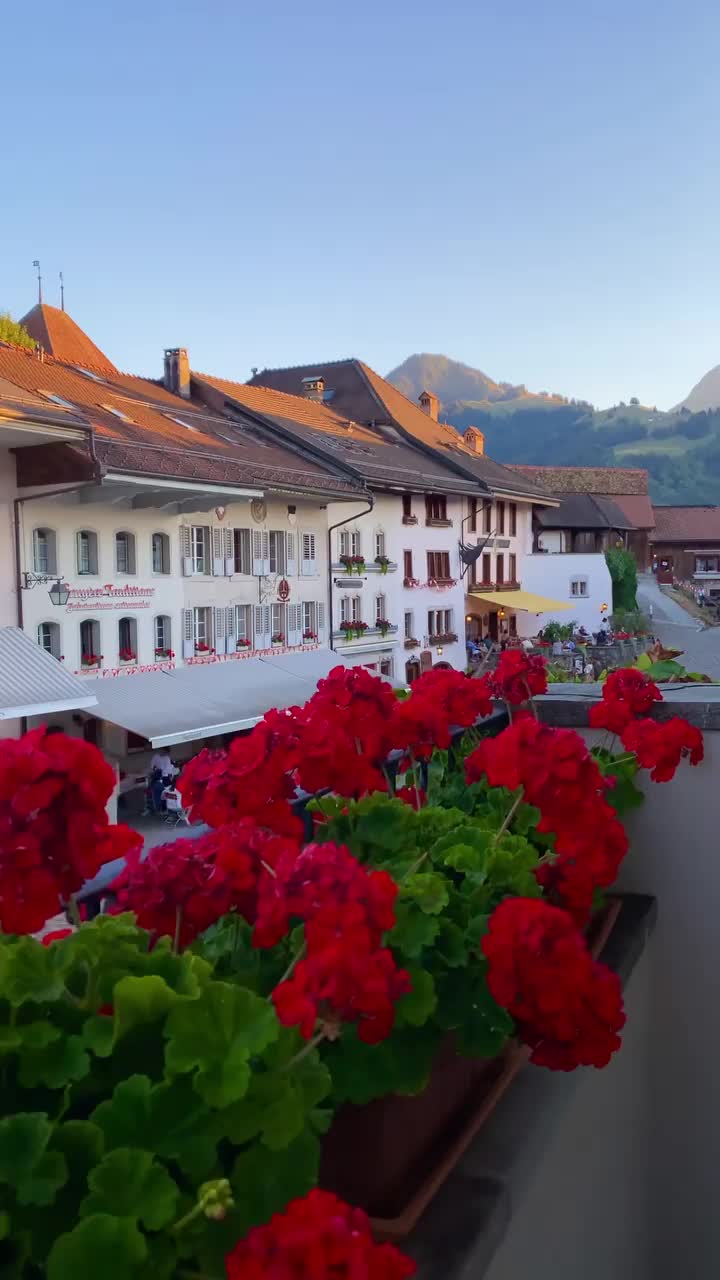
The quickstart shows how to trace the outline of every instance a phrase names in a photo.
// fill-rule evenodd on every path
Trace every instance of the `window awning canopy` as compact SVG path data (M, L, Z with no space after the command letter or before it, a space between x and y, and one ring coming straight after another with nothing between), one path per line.
M93 690L89 689L87 682L67 671L58 660L42 649L18 627L2 627L0 631L0 734L2 721L24 717L38 716L72 710L94 708L97 701Z
M553 600L522 589L494 592L471 589L468 593L472 598L502 607L539 614L544 613L570 610L574 606L570 603Z
M147 739L154 748L213 737L252 728L270 708L284 708L304 703L315 691L318 682L343 660L329 648L310 651L182 667L174 670L83 682L86 688L91 685L97 701L95 715Z

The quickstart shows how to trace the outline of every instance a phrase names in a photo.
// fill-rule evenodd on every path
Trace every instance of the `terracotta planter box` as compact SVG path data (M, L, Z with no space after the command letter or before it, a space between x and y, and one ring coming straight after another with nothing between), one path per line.
M496 1059L467 1058L456 1054L453 1037L448 1035L437 1054L428 1085L421 1095L385 1097L361 1107L348 1104L340 1109L323 1144L320 1185L367 1211L373 1220L373 1231L380 1240L400 1240L408 1235L528 1059L530 1050L512 1041ZM622 900L614 899L595 917L588 930L588 941L595 958L602 952L619 913Z

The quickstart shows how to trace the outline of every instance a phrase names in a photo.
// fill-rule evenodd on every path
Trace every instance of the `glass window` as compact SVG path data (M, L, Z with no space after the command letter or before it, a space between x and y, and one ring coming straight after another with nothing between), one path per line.
M491 555L485 552L482 556L482 581L483 585L488 585L492 583Z
M117 574L135 574L135 539L133 534L123 530L115 535L115 550L116 570Z
M33 531L33 567L35 573L48 575L57 573L56 536L53 530L46 528L38 528Z
M52 622L45 622L38 625L38 643L40 647L57 659L61 657L60 644L60 629L59 624Z
M489 535L492 531L492 500L486 498L483 502L483 532Z
M517 536L517 508L515 503L508 503L509 527L509 536Z
M405 611L404 616L404 635L406 639L413 639L413 611Z
M385 532L379 529L375 534L375 557L385 557Z
M509 579L512 583L517 581L517 558L515 553L510 553L508 558L509 560Z
M137 624L135 619L131 617L123 617L118 620L118 655L121 663L133 663L137 661Z
M81 530L76 534L77 562L77 571L79 575L93 575L98 573L97 536L93 531Z
M305 602L302 604L303 616L302 620L303 624L303 639L314 639L317 634L316 607L315 602Z
M408 580L414 578L413 569L413 555L412 550L405 550L403 553L404 579Z
M428 579L441 580L450 580L450 561L449 552L427 552L427 567Z
M210 609L206 607L195 607L193 610L193 637L196 650L203 652L210 650L211 629L210 614Z
M204 574L209 573L209 530L207 526L191 526L191 554L194 574Z
M269 549L270 563L269 568L271 574L284 574L286 571L286 557L285 534L283 531L270 530L269 535Z
M152 567L153 573L162 574L170 574L170 548L169 537L166 533L157 532L152 534Z
M99 665L101 659L100 648L100 624L95 620L87 619L80 623L80 635L81 661L83 666Z
M496 584L500 585L504 583L504 557L502 554L498 554L496 558Z
M402 506L403 518L406 519L412 518L412 494L403 494L402 499Z
M378 594L375 598L375 623L377 626L381 622L387 620L386 598L384 594Z
M281 603L273 603L272 608L271 624L272 632L272 641L276 643L283 643L286 639L285 610L285 605Z
M238 605L236 608L236 640L240 648L247 648L251 644L252 638L252 634L251 605ZM240 644L241 640L247 643Z
M505 531L505 503L502 501L498 501L496 505L496 509L497 531L499 535L504 535Z
M425 499L426 503L426 520L441 520L445 521L447 518L447 501L445 495L428 494Z
M169 656L171 649L171 620L169 616L165 615L160 615L155 618L154 630L155 650L156 658Z
M576 578L571 580L570 588L572 597L588 597L588 581L584 578Z
M247 575L252 574L252 565L250 528L235 528L233 532L234 546L234 558L235 572Z

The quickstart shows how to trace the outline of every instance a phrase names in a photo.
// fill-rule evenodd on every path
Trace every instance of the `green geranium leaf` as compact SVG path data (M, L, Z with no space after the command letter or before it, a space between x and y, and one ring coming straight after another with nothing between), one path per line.
M61 1154L46 1151L52 1132L52 1127L46 1115L41 1113L21 1113L0 1119L0 1184L4 1183L14 1187L19 1204L49 1205L67 1178L67 1167Z
M15 1053L22 1043L22 1039L20 1029L6 1026L7 1027L0 1027L0 1057Z
M318 1181L320 1147L316 1136L306 1130L282 1151L275 1151L257 1144L239 1156L235 1163L230 1179L237 1205L240 1230L235 1238L249 1230L252 1226L267 1222L274 1213L282 1211L291 1200L304 1196Z
M114 1036L116 1041L135 1027L161 1020L177 1002L179 998L163 978L155 974L141 977L127 976L115 984L113 995L114 1021Z
M91 1118L103 1132L108 1150L130 1146L176 1160L187 1175L200 1180L207 1175L215 1163L217 1142L225 1135L221 1124L215 1137L211 1127L211 1116L206 1105L194 1090L190 1079L184 1078L168 1083L153 1085L148 1077L137 1075L117 1084L112 1099L99 1104Z
M64 946L45 947L33 938L23 937L7 948L3 968L1 994L12 1006L17 1007L30 1002L45 1004L56 1000L62 995L65 985L65 974L68 967L68 954Z
M396 1021L398 1026L408 1025L415 1026L422 1026L428 1019L435 1009L437 1002L434 980L431 974L425 970L410 966L409 971L412 987L411 991L400 1000L396 1007Z
M355 1026L344 1028L342 1036L335 1042L324 1047L324 1057L329 1067L333 1083L333 1101L336 1106L344 1101L361 1105L390 1093L413 1094L420 1093L427 1084L433 1059L438 1047L441 1033L432 1022L422 1027L397 1027L391 1036L379 1044L370 1046L360 1041Z
M453 921L443 918L440 922L439 930L435 941L434 950L436 954L448 967L453 968L464 965L467 959L467 947L463 930Z
M43 1048L32 1049L24 1047L20 1061L18 1077L22 1086L28 1088L45 1085L56 1090L71 1082L80 1080L89 1074L90 1066L90 1058L83 1046L82 1038L77 1035L66 1035L52 1041Z
M492 830L485 830L480 826L467 823L446 834L433 846L432 855L434 860L461 872L471 872L476 876L480 876L484 873L489 853L495 834Z
M109 1152L88 1177L90 1193L80 1205L80 1215L85 1218L95 1214L110 1214L116 1217L141 1221L148 1230L157 1231L175 1219L179 1192L178 1187L163 1167L155 1161L149 1152L125 1147Z
M16 1032L20 1038L24 1048L31 1050L42 1050L55 1041L59 1040L62 1034L59 1028L46 1021L39 1021L16 1028Z
M113 1048L115 1036L114 1017L94 1015L87 1019L82 1028L82 1040L84 1044L96 1057L105 1058L111 1055Z
M439 930L439 922L437 917L427 915L413 903L400 900L395 905L396 924L388 936L389 944L404 956L415 959L421 955L423 948L432 944Z
M279 1026L272 1005L250 992L226 983L212 982L205 990L202 1001L176 1005L169 1015L165 1028L167 1069L172 1074L181 1074L196 1070L195 1089L210 1106L224 1107L244 1096L251 1075L248 1061L251 1055L259 1053L277 1037Z
M464 970L451 972L439 983L437 1020L446 1030L455 1030L458 1048L460 1052L469 1056L494 1057L499 1053L514 1029L514 1024L508 1013L495 1002L487 987L485 965L479 962Z
M138 1266L148 1258L146 1242L133 1220L100 1213L83 1219L74 1229L57 1240L48 1258L47 1280L76 1280L80 1277L100 1277L104 1280L136 1280Z
M444 876L433 872L418 872L403 879L401 893L403 898L413 899L424 913L437 915L447 906L449 898L447 882Z
M70 1179L85 1179L89 1170L99 1163L102 1157L104 1148L104 1135L98 1126L88 1121L70 1120L55 1126L49 1147L62 1153L66 1162Z
M533 829L536 828L541 818L541 813L539 809L534 806L528 804L522 803L517 810L512 820L512 829L515 834L525 836Z

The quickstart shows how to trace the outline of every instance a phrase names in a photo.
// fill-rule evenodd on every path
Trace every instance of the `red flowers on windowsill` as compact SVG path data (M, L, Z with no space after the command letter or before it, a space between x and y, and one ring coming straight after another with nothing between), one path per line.
M119 660L124 663L133 663L137 661L137 654L131 649L124 648L119 651Z

